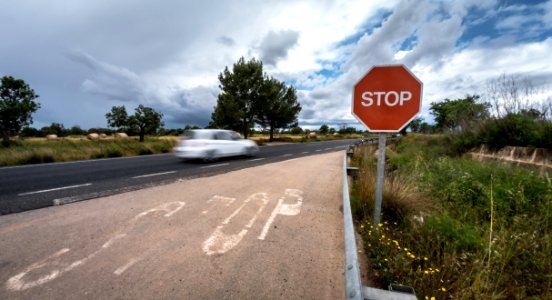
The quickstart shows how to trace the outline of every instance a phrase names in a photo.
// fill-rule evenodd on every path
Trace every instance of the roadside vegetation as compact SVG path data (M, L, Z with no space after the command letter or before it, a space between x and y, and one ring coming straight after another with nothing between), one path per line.
M354 182L352 197L353 212L359 222L369 260L369 266L375 273L366 275L385 289L390 283L402 284L413 287L419 299L446 299L552 299L552 185L548 171L514 166L497 162L483 162L451 154L447 138L443 135L409 135L387 149L387 166L380 227L372 229L376 167L375 146L365 146L354 155L354 162L361 170L359 180Z
M56 140L47 140L44 138L31 138L12 141L10 147L0 147L0 166L4 166L43 163L105 158L128 156L144 155L170 152L176 143L176 139L170 138L146 137L144 142L140 142L138 137L132 137L122 140L115 140L110 138L98 140L89 140L84 137L68 137Z

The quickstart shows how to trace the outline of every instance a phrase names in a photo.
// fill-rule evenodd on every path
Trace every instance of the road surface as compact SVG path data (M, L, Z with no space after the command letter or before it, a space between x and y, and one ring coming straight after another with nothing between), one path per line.
M65 205L0 216L0 299L343 299L343 223L340 211L343 151L293 159L234 171L214 176L180 180L173 183Z
M0 214L8 214L55 205L95 198L174 181L180 178L191 178L205 176L261 165L268 163L345 149L350 144L356 140L339 140L325 142L299 143L261 147L260 153L255 158L241 158L220 160L209 164L194 162L181 162L171 154L92 160L72 162L21 166L0 168Z

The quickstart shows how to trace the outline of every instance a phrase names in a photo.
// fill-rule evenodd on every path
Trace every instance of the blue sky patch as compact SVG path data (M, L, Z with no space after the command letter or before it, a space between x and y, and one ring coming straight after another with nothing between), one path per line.
M527 1L509 0L511 1L503 1L492 10L488 10L484 11L473 7L469 9L466 17L464 18L463 23L466 29L461 37L457 42L457 46L469 44L473 40L477 38L496 39L501 37L510 36L516 39L515 41L524 43L544 40L552 35L552 32L547 24L543 23L544 8L539 4L544 1L531 1L531 4L527 4Z

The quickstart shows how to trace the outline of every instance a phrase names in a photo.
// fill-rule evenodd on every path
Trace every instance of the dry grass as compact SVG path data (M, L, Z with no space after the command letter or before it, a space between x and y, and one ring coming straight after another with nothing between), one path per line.
M43 163L92 159L114 157L142 155L170 152L176 143L175 139L169 138L159 138L149 137L142 143L133 137L121 140L116 140L112 138L107 138L99 140L89 140L83 137L66 137L66 138L55 140L47 140L44 138L31 138L14 141L10 147L0 147L0 166Z

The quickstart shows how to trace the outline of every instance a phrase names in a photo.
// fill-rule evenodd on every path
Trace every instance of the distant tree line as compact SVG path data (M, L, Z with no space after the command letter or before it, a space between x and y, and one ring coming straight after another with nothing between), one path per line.
M430 125L420 118L414 120L409 124L410 132L427 133L443 133L448 134L454 151L459 154L484 144L494 151L507 146L521 146L535 148L545 148L552 149L552 98L537 100L538 92L527 80L518 81L515 77L503 75L498 78L491 80L487 83L486 102L478 95L467 95L463 98L452 100L448 99L430 104L430 113L434 118L435 123Z

